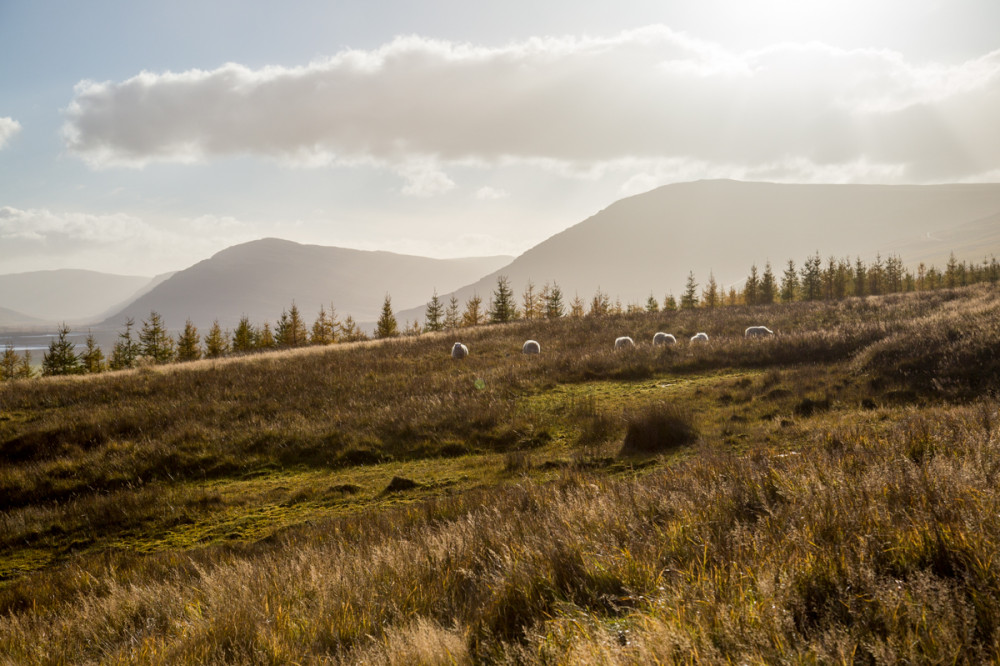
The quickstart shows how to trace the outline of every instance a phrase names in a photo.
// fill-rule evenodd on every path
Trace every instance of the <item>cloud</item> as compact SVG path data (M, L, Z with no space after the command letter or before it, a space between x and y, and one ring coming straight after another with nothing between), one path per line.
M506 198L510 195L507 191L489 186L483 186L476 190L474 197L480 200L497 200Z
M0 117L0 149L3 149L10 138L17 134L22 128L19 122L9 117Z
M363 163L391 168L405 178L404 193L423 197L450 191L456 185L443 171L451 164L530 164L573 176L594 177L631 160L765 171L768 165L797 163L865 177L865 167L881 165L906 179L961 179L1000 167L1000 51L957 65L913 64L896 52L867 49L844 50L817 43L780 45L739 54L658 25L606 37L537 38L496 48L403 36L373 51L347 50L301 67L250 68L231 63L214 70L139 74L122 82L80 82L66 113L64 132L67 148L96 167L207 160L222 156L252 154L303 166Z

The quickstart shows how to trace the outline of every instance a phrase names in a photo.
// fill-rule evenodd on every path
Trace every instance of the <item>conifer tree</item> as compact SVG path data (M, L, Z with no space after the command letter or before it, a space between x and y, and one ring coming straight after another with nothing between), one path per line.
M810 301L819 300L822 296L822 262L818 252L812 257L807 258L801 271L801 287L803 300Z
M759 284L758 299L759 303L763 305L769 305L775 302L777 293L777 283L770 263L768 260L765 264L765 268Z
M866 267L860 257L856 257L856 259L853 276L853 295L857 297L863 297L867 295L867 272Z
M428 331L435 332L443 330L445 327L444 307L435 289L433 292L432 299L426 304L424 329Z
M197 360L201 358L200 341L200 337L197 329L190 319L187 319L183 330L178 336L176 345L177 349L177 357L178 361L184 362Z
M320 311L313 325L309 342L313 345L327 345L335 342L335 334L334 323L321 303Z
M253 326L250 321L248 316L244 314L233 332L231 347L232 352L238 354L245 354L254 351L256 344L256 334Z
M390 294L386 293L380 316L376 324L375 337L381 339L395 337L399 335L398 324L392 310Z
M789 260L782 279L780 296L782 303L788 303L794 301L798 290L798 274L793 260Z
M465 327L477 326L483 323L485 318L482 312L482 299L476 293L467 300L465 305L465 309L462 316L462 326Z
M163 323L162 318L157 312L151 310L149 320L144 320L139 335L139 342L142 355L147 357L157 364L171 363L174 357L174 349L173 340L169 335Z
M654 313L659 312L659 304L652 292L651 292L646 302L645 310L649 313Z
M571 302L570 307L570 317L573 318L578 319L583 317L585 313L584 307L584 303L577 292Z
M453 294L450 299L449 304L445 312L444 323L444 328L448 330L452 330L461 326L461 319L459 309L459 302L457 297Z
M534 319L541 315L542 305L540 301L539 295L535 293L535 288L533 282L529 279L522 295L522 311L524 319L529 320Z
M610 314L612 308L609 296L598 287L592 299L588 313L588 316L599 317L605 316Z
M205 357L213 359L221 357L228 353L229 349L228 335L224 334L219 324L218 320L215 320L204 340L205 348Z
M29 350L25 350L22 356L20 365L18 366L15 378L18 379L29 379L34 376L35 372L32 366L31 354Z
M491 323L507 323L512 321L517 318L517 312L513 293L509 285L508 277L501 275L497 279L497 288L494 292L491 307L487 314Z
M759 296L758 292L760 283L756 264L753 264L749 275L745 283L744 290L744 298L747 305L753 306L759 304Z
M709 282L703 291L702 297L702 301L705 306L709 308L716 308L720 303L720 298L718 285L714 277L714 273L710 272Z
M95 374L102 372L107 369L104 353L97 344L92 332L88 331L88 335L85 342L85 350L78 356L84 373Z
M0 357L0 381L13 380L17 375L17 370L20 359L12 343L8 342L5 346L3 354Z
M419 321L415 320L412 323L407 320L404 326L403 331L404 336L413 337L420 335L422 331Z
M112 354L109 363L110 369L115 370L133 368L140 353L139 343L132 337L132 329L134 326L134 319L130 317L126 319L125 326L125 330L119 333L118 338L112 349Z
M368 337L357 325L351 315L347 315L341 328L342 333L341 338L344 342L355 342L368 339Z
M663 311L677 311L677 302L675 298L672 293L668 293L664 298L663 305Z
M698 285L695 279L693 271L690 271L686 282L685 290L682 296L680 305L682 309L694 309L698 304L698 300L697 289Z
M58 329L56 338L50 342L48 351L43 355L42 372L43 376L49 376L79 374L84 370L74 349L74 344L68 338L70 329L64 322Z
M875 262L870 266L867 273L868 283L867 287L869 295L877 296L883 294L883 285L884 277L882 260L880 254L877 254Z
M563 294L557 283L553 282L552 286L547 291L545 301L545 316L549 319L554 319L563 317L565 313L564 311Z
M269 322L265 321L258 333L255 339L255 348L259 350L269 350L276 347L276 342L270 326Z

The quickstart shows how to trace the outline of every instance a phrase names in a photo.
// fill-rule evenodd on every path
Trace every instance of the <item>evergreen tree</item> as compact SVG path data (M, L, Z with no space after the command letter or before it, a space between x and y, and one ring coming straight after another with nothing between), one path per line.
M245 354L254 351L256 347L256 340L257 336L253 326L250 321L248 316L244 314L233 332L231 347L232 352L238 354Z
M675 298L672 293L668 293L664 298L663 305L663 311L677 311L677 302Z
M592 298L588 316L599 317L605 316L611 313L611 305L609 296L599 287Z
M944 273L945 285L949 290L956 287L960 284L959 273L959 265L953 251L952 252L946 265L946 268Z
M755 263L751 266L751 271L746 281L744 288L744 298L747 305L754 306L759 304L759 291L760 281L758 275L758 270Z
M524 319L531 320L541 316L543 305L539 295L535 291L535 287L532 281L529 279L522 295L522 311Z
M570 305L570 317L578 319L584 317L584 303L577 293Z
M422 331L419 321L415 320L412 323L407 320L405 324L403 329L403 333L405 336L412 337L419 336Z
M475 294L466 301L465 308L462 317L462 326L465 327L475 326L484 323L485 318L481 310L482 298Z
M17 375L17 371L20 359L12 343L8 342L5 346L3 354L0 358L0 381L13 380Z
M265 321L258 334L255 340L255 347L259 350L269 350L276 347L276 342L270 326L269 322Z
M698 299L697 290L698 286L694 276L693 271L690 271L687 279L684 293L682 296L680 305L682 309L694 309L698 304Z
M200 337L197 329L190 319L187 319L183 331L178 336L176 345L177 349L177 360L183 362L198 360L201 356L200 343Z
M884 269L881 256L877 253L875 262L868 268L868 283L867 287L869 295L877 296L884 293Z
M49 376L79 374L84 371L79 359L74 350L74 344L67 338L71 329L64 323L58 328L57 338L51 341L47 352L43 355L42 372L43 376Z
M776 280L769 261L765 262L765 269L760 281L758 295L759 303L763 305L769 305L775 302L777 291L777 287Z
M444 330L445 326L444 315L444 306L434 289L432 299L426 304L424 329L430 332L435 332Z
M564 311L563 296L562 292L557 283L553 282L552 287L547 292L545 303L545 316L549 319L554 319L563 317L565 313Z
M341 339L345 342L354 342L366 340L368 337L356 324L351 315L347 315L341 328L342 332Z
M205 347L205 358L220 358L229 352L228 334L224 334L219 324L218 320L215 320L204 341Z
M659 312L659 304L652 292L651 292L646 302L645 310L649 313L655 313Z
M399 335L398 324L391 307L391 299L388 292L385 297L380 316L376 325L375 337L381 339L395 337Z
M491 307L487 314L491 323L507 323L517 319L517 312L513 294L506 276L500 275L497 279L497 288L494 292Z
M18 366L15 378L18 379L29 379L33 377L35 373L32 366L31 354L29 350L25 350L22 356L20 365Z
M132 338L132 329L134 326L134 318L127 318L125 324L125 330L119 333L118 338L112 349L112 354L109 363L110 369L115 370L127 369L134 367L140 352L139 344Z
M459 302L457 297L453 294L450 298L449 303L445 312L444 323L444 328L448 330L453 330L461 326L461 319L459 311Z
M325 345L332 344L335 340L335 329L333 321L326 311L322 304L313 325L309 342L313 345Z
M156 364L170 363L174 357L174 349L173 340L169 335L163 323L162 318L157 312L151 310L149 320L144 320L139 335L139 341L142 354L150 359Z
M788 303L794 301L798 290L798 274L793 260L789 260L786 268L783 274L781 285L780 298L783 303Z
M813 257L807 258L801 272L801 281L802 295L804 300L811 301L819 300L822 296L822 264L818 251Z
M702 300L704 305L709 308L714 308L718 306L720 301L719 294L719 289L716 281L714 277L714 273L710 272L709 282L703 291Z
M859 256L856 259L853 277L853 295L857 297L863 297L867 295L867 268Z
M85 350L80 354L79 358L84 372L90 374L96 374L102 372L107 369L104 353L97 344L92 332L88 331L88 335L85 342Z

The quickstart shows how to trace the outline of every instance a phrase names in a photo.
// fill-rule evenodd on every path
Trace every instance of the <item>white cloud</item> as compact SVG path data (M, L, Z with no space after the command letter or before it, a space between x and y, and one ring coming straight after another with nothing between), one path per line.
M349 50L298 68L270 67L255 70L234 63L209 71L142 73L123 82L80 82L66 114L65 136L68 148L94 166L141 165L154 161L193 162L226 155L254 154L305 166L360 163L382 165L404 176L403 193L427 197L456 187L443 170L458 163L488 166L515 162L547 166L568 175L594 177L630 160L707 165L708 170L768 171L769 165L798 163L856 178L888 171L915 180L956 179L1000 168L1000 51L957 65L918 65L889 50L842 50L821 44L784 44L746 53L734 53L658 25L607 37L538 38L494 48L404 36L372 51Z
M475 195L474 193L475 198L482 200L497 200L509 197L509 193L507 191L489 186L483 186L476 190Z
M0 149L3 149L10 138L17 134L22 128L19 122L9 117L0 117Z

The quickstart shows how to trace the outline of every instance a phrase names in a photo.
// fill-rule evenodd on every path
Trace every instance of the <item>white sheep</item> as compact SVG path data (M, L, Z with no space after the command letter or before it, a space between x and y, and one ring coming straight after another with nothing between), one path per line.
M674 335L668 333L662 332L657 332L653 337L653 346L662 345L671 345L676 343L676 339Z
M709 341L709 337L705 332L699 332L690 338L690 343L701 342L705 342Z
M774 335L773 331L765 326L751 326L745 329L745 338L760 337L769 337Z
M628 336L617 337L614 344L614 349L623 349L634 348L635 344L632 338Z
M533 340L528 340L523 343L522 349L522 354L540 354L540 345L537 341Z
M452 358L457 359L463 359L468 356L469 350L467 346L459 342L455 342L452 348L451 353Z

